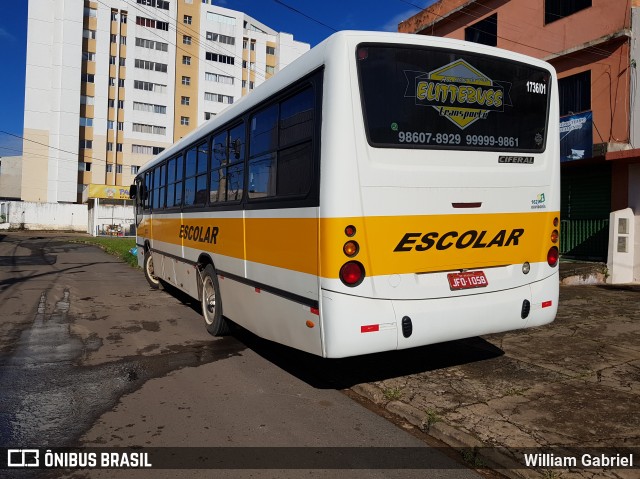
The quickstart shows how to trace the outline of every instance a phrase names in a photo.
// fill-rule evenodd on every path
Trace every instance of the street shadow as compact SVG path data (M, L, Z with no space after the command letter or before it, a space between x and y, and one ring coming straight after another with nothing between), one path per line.
M505 353L499 348L479 337L470 338L403 350L379 353L340 359L326 359L263 339L235 324L232 329L232 335L259 355L285 371L315 388L340 390L349 388L357 384L368 383L471 363L500 357Z
M231 336L262 357L288 373L316 388L323 389L346 389L358 384L378 381L452 367L496 358L504 355L504 351L480 337L475 337L414 348L339 359L326 359L285 346L259 337L231 321ZM201 315L201 302L169 284L163 283L165 291Z

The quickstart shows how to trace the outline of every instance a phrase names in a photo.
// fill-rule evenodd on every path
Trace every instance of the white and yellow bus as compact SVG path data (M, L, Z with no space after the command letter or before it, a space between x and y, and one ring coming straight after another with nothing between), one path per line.
M450 39L392 33L340 32L324 41L251 93L153 159L141 169L131 190L136 199L138 258L152 287L167 282L201 301L206 328L214 335L226 334L230 320L260 336L323 357L336 358L411 347L550 323L555 317L558 303L559 151L557 79L553 68L545 62L511 52Z

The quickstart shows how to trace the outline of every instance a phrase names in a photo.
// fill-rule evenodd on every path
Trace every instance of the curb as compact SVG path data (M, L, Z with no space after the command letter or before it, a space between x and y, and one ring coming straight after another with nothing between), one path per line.
M498 469L500 474L513 479L539 479L543 474L531 469L527 469L523 464L516 461L506 447L489 447L474 436L450 425L437 418L430 418L428 413L403 402L395 400L390 401L386 399L383 391L375 385L366 383L354 385L350 390L394 415L403 419L420 429L425 434L455 449L463 449L467 451L461 451L463 460L472 468L488 467L492 469ZM465 452L471 455L466 457Z

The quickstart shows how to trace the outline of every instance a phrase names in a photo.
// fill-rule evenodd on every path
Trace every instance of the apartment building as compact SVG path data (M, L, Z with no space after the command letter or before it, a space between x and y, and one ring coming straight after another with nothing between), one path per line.
M264 82L309 49L309 44L295 41L290 34L277 32L244 13L214 5L212 0L29 0L29 7L23 154L22 200L41 202L80 202L88 195L89 185L128 186L140 167L158 153Z
M398 31L455 38L515 51L546 60L558 71L561 124L562 221L561 238L562 253L566 256L604 261L611 258L612 249L632 252L634 247L630 232L625 237L618 234L618 223L610 222L611 212L628 209L633 212L631 223L635 222L636 238L640 238L640 105L636 99L640 91L637 66L640 59L640 0L440 0L414 16L400 23ZM636 239L635 275L640 278L640 240Z

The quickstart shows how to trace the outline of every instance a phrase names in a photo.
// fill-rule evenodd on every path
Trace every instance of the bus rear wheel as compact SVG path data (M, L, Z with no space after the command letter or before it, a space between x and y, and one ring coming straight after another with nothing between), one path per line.
M208 332L214 336L221 336L229 333L229 326L227 321L222 314L222 305L219 285L217 275L212 265L207 265L202 272L202 282L201 301L204 320Z
M153 255L150 249L145 251L144 264L144 269L145 277L152 289L159 289L161 285L160 279L156 276L154 272Z

